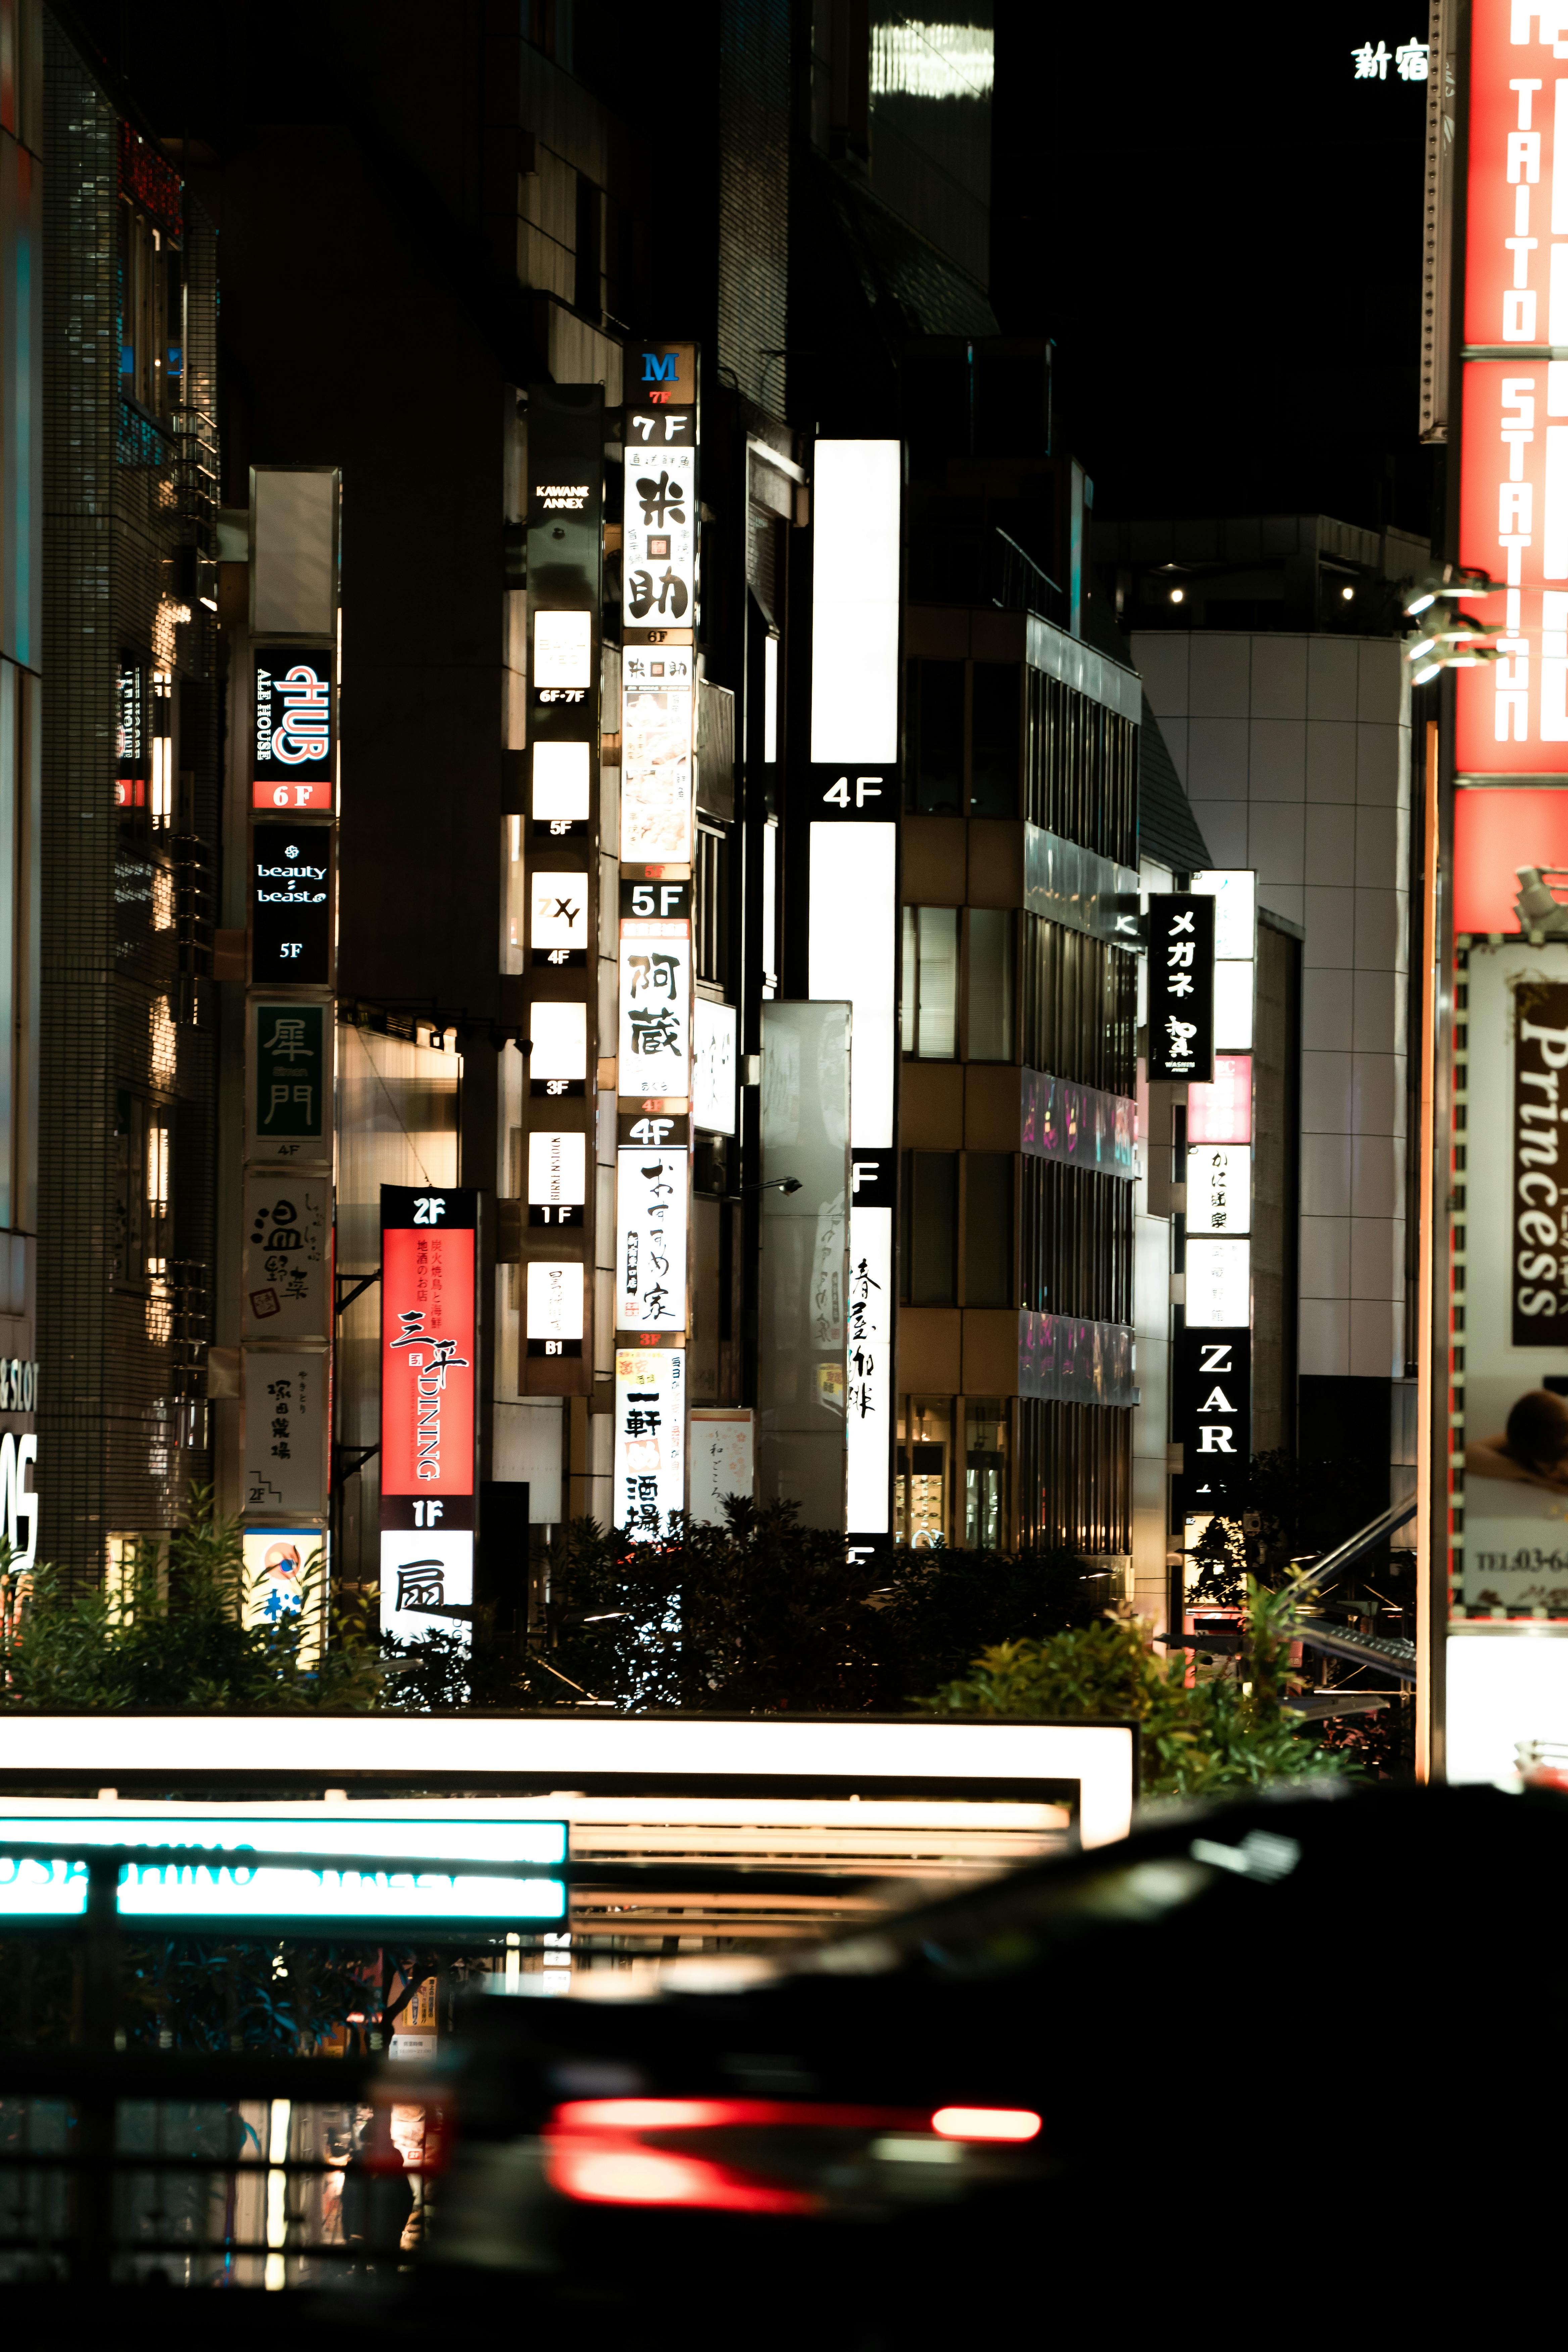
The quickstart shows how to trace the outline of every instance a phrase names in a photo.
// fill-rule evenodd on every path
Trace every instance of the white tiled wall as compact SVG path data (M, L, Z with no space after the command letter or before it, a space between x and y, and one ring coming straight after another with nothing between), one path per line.
M1394 640L1163 632L1134 635L1133 659L1216 865L1255 867L1260 903L1303 929L1300 1364L1301 1373L1400 1377L1404 1369L1403 1308L1409 713L1401 649Z

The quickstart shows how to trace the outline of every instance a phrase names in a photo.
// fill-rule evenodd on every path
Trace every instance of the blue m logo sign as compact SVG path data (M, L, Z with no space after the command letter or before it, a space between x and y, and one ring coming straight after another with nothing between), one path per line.
M645 353L643 361L643 378L644 382L674 383L678 382L676 355L671 353L660 358L652 353Z

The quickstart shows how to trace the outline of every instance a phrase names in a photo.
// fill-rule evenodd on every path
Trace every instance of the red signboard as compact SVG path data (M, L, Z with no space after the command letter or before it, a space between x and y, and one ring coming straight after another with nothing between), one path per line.
M384 1506L397 1505L391 1525L408 1526L407 1500L470 1498L470 1513L446 1507L439 1522L447 1528L472 1525L471 1501L475 1489L475 1413L477 1193L468 1191L382 1187L383 1301L381 1484ZM412 1524L426 1524L425 1514L416 1514Z
M1454 928L1460 934L1516 934L1521 927L1516 907L1521 866L1568 870L1568 791L1530 786L1459 790L1454 801Z
M1213 1083L1188 1085L1188 1143L1249 1143L1252 1136L1252 1056L1215 1054Z
M1468 349L1568 344L1568 278L1552 240L1568 234L1568 172L1562 190L1555 185L1554 161L1559 145L1568 164L1568 22L1555 6L1529 7L1518 0L1472 0L1464 340Z

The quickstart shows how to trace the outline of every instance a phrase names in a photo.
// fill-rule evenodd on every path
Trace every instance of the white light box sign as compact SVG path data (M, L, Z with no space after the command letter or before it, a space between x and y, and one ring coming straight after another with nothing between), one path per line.
M528 1062L530 1079L569 1083L586 1079L587 1007L581 1003L533 1003L529 1009L530 1031L532 1049Z
M1256 911L1256 873L1251 869L1210 869L1191 874L1189 887L1193 892L1211 896L1215 899L1215 952L1216 960L1251 960L1255 955Z
M629 863L689 862L692 854L692 754L694 711L692 656L689 648L656 649L638 646L624 651L622 679L622 753L620 775L620 857Z
M553 1210L564 1207L580 1207L585 1203L586 1138L581 1133L537 1129L528 1136L528 1200L530 1206Z
M581 1261L549 1261L535 1259L526 1265L526 1338L546 1341L581 1341L584 1336L584 1266Z
M818 764L846 761L891 762L898 755L901 445L896 441L817 439L814 452L811 761Z
M534 616L534 665L531 683L537 689L584 690L592 685L592 614L586 611L538 610Z
M1254 985L1256 967L1252 961L1219 961L1214 966L1215 1046L1221 1051L1250 1052L1254 1042Z
M532 814L536 822L584 823L591 815L591 748L585 741L536 742L532 751Z
M1250 1322L1250 1247L1248 1240L1227 1239L1189 1239L1186 1247L1185 1281L1185 1322L1188 1328L1247 1327Z
M1251 1150L1246 1146L1203 1144L1188 1148L1186 1159L1186 1226L1188 1234L1245 1234L1250 1231L1251 1192Z
M470 1643L471 1628L468 1617L447 1614L453 1610L468 1611L473 1601L474 1535L471 1529L445 1529L438 1525L443 1505L434 1498L421 1506L435 1524L405 1530L382 1530L380 1538L380 1630L403 1640L416 1640L435 1630L451 1633L464 1648Z
M809 988L815 1002L848 1002L852 1007L850 1139L856 1148L888 1149L893 1144L894 1085L897 1046L898 913L896 883L897 824L860 821L810 824Z
M673 1820L756 1822L759 1808L788 1796L787 1819L795 1826L823 1819L851 1828L862 1807L846 1808L843 1787L861 1791L862 1805L921 1786L921 1816L934 1797L987 1802L1004 1787L1013 1799L1056 1801L1075 1791L1081 1840L1088 1848L1127 1834L1134 1795L1136 1728L1126 1724L1026 1722L960 1718L872 1720L579 1716L551 1713L514 1717L299 1716L288 1720L287 1767L331 1782L361 1774L378 1781L425 1783L437 1775L467 1788L484 1776L506 1774L545 1789L586 1789L566 1811L618 1824L647 1818L619 1793L611 1807L592 1794L596 1780L609 1780L614 1793L659 1781L686 1783L693 1793L673 1803ZM278 1752L278 1718L241 1715L153 1717L9 1715L0 1710L0 1771L71 1775L236 1773L253 1780L258 1758ZM447 1842L458 1826L412 1798L406 1854L462 1854ZM356 1851L378 1853L376 1813L403 1815L395 1799L353 1803L346 1831ZM485 1821L495 1801L477 1799L463 1812ZM44 1811L13 1801L9 1811L29 1822ZM107 1822L124 1818L98 1804L82 1809ZM625 1356L670 1359L670 1350L626 1350ZM780 1783L769 1800L753 1793L763 1781Z
M854 1535L883 1535L889 1524L889 1444L893 1399L892 1299L893 1210L889 1207L867 1207L852 1201L849 1223L848 1324L847 1346L847 1526Z
M737 1008L699 997L693 1007L694 1059L692 1076L692 1119L697 1128L728 1136L736 1132L736 1076Z
M531 946L563 960L573 950L586 951L588 878L585 873L535 871L531 880Z
M688 939L650 940L622 936L619 945L619 1089L622 1097L688 1097L690 1081L691 1016L690 948Z
M616 1422L612 1498L614 1524L637 1541L658 1541L668 1533L671 1514L684 1509L686 1502L686 1356L684 1349L617 1349L616 1356Z
M688 1241L688 1150L649 1147L617 1151L616 1290L616 1322L618 1329L672 1331L685 1328Z

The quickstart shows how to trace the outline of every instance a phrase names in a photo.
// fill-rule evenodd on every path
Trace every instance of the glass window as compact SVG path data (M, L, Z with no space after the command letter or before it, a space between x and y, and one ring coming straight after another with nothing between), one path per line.
M1016 818L1018 814L1020 777L1020 664L977 663L973 665L970 814L982 817Z
M965 1304L971 1307L1003 1307L1014 1303L1012 1272L1013 1179L1014 1161L1011 1154L971 1153L967 1155L965 1206Z
M958 1154L910 1152L904 1155L902 1198L902 1296L913 1306L952 1306L956 1304L956 1268Z
M950 1400L916 1397L900 1400L897 1428L897 1474L895 1483L895 1541L915 1549L944 1548L946 1541L953 1407Z
M902 1050L922 1058L954 1059L957 1053L957 980L960 909L942 908L904 908L902 918L900 1034Z
M918 813L959 815L964 814L963 779L964 662L919 659L910 664L910 730L913 741L914 790L913 805Z
M977 908L969 913L968 1058L973 1061L1010 1062L1014 1059L1013 919L1010 910Z
M965 1406L964 1543L971 1548L1001 1549L1005 1539L1006 1512L1005 1484L1006 1462L1007 1403L1005 1399L967 1399Z

